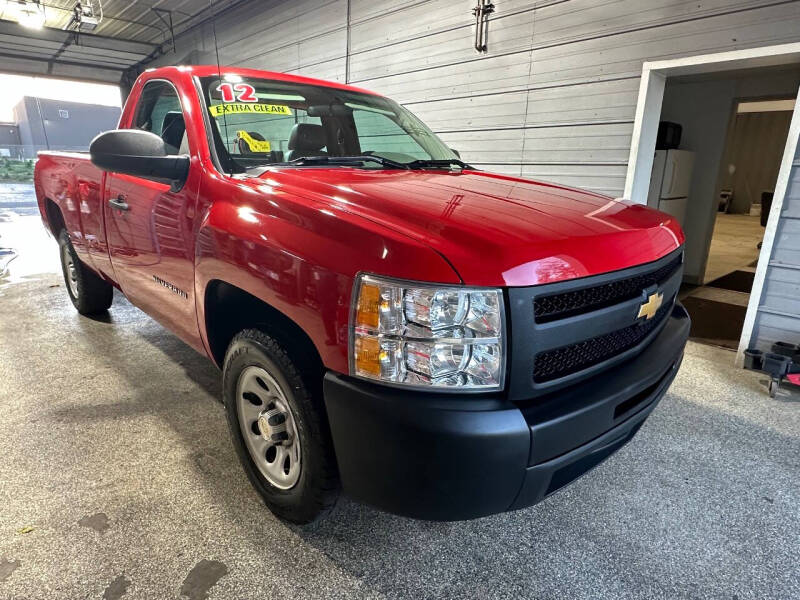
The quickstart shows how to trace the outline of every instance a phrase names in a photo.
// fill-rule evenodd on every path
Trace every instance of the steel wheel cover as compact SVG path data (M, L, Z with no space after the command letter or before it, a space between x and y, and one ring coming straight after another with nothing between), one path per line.
M301 447L295 420L283 390L274 377L261 367L249 366L242 371L237 382L236 399L238 418L243 438L250 455L260 472L272 486L284 490L292 488L298 481L301 471Z

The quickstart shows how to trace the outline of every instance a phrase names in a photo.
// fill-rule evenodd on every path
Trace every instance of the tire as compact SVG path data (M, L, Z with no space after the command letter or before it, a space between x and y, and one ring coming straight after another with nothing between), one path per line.
M281 519L298 524L310 523L326 515L335 505L340 487L333 447L321 396L321 387L305 380L302 372L283 345L260 330L248 329L237 334L228 347L223 366L223 388L224 402L232 441L247 476L270 510Z
M82 263L75 252L66 230L61 230L58 239L62 270L67 291L71 301L77 311L84 315L90 315L106 311L111 306L113 299L113 286L102 279Z

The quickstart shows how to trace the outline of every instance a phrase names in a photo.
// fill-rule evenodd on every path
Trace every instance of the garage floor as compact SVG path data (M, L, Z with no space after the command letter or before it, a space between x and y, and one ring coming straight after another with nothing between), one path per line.
M391 516L344 499L328 520L308 529L284 525L267 512L241 471L228 438L216 368L118 296L107 318L94 320L78 316L70 305L58 274L33 275L18 272L0 283L0 598L514 598L799 598L800 590L800 394L787 389L770 401L759 375L733 368L733 353L692 343L674 387L631 443L599 468L534 508L469 522L432 524ZM22 217L0 231L39 231L39 225ZM56 257L54 242L26 234L23 239ZM13 265L41 265L24 253Z

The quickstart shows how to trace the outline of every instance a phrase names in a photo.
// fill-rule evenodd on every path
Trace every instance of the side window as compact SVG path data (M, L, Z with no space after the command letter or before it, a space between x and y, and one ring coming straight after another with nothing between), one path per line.
M401 160L426 159L431 157L416 141L393 120L388 116L378 112L362 110L354 110L353 115L360 146L362 152L371 152L391 158L397 158Z
M175 154L183 154L188 153L185 122L177 92L171 84L161 81L151 81L146 84L138 101L134 122L134 128L154 133L162 138Z

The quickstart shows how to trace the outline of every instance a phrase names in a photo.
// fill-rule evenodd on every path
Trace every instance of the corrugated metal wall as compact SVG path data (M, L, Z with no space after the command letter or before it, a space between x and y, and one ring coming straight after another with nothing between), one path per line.
M486 169L556 181L619 196L623 191L642 61L800 41L800 3L796 1L751 0L495 0L496 9L489 25L488 54L479 54L473 49L475 0L295 0L291 2L253 1L219 16L215 26L221 63L290 72L347 82L391 96L413 110L467 160ZM177 39L178 55L183 60L214 62L215 56L211 23ZM176 56L168 53L157 64L175 63Z
M777 341L800 343L800 145L798 145L778 226L755 322L751 345L768 351L772 344Z

